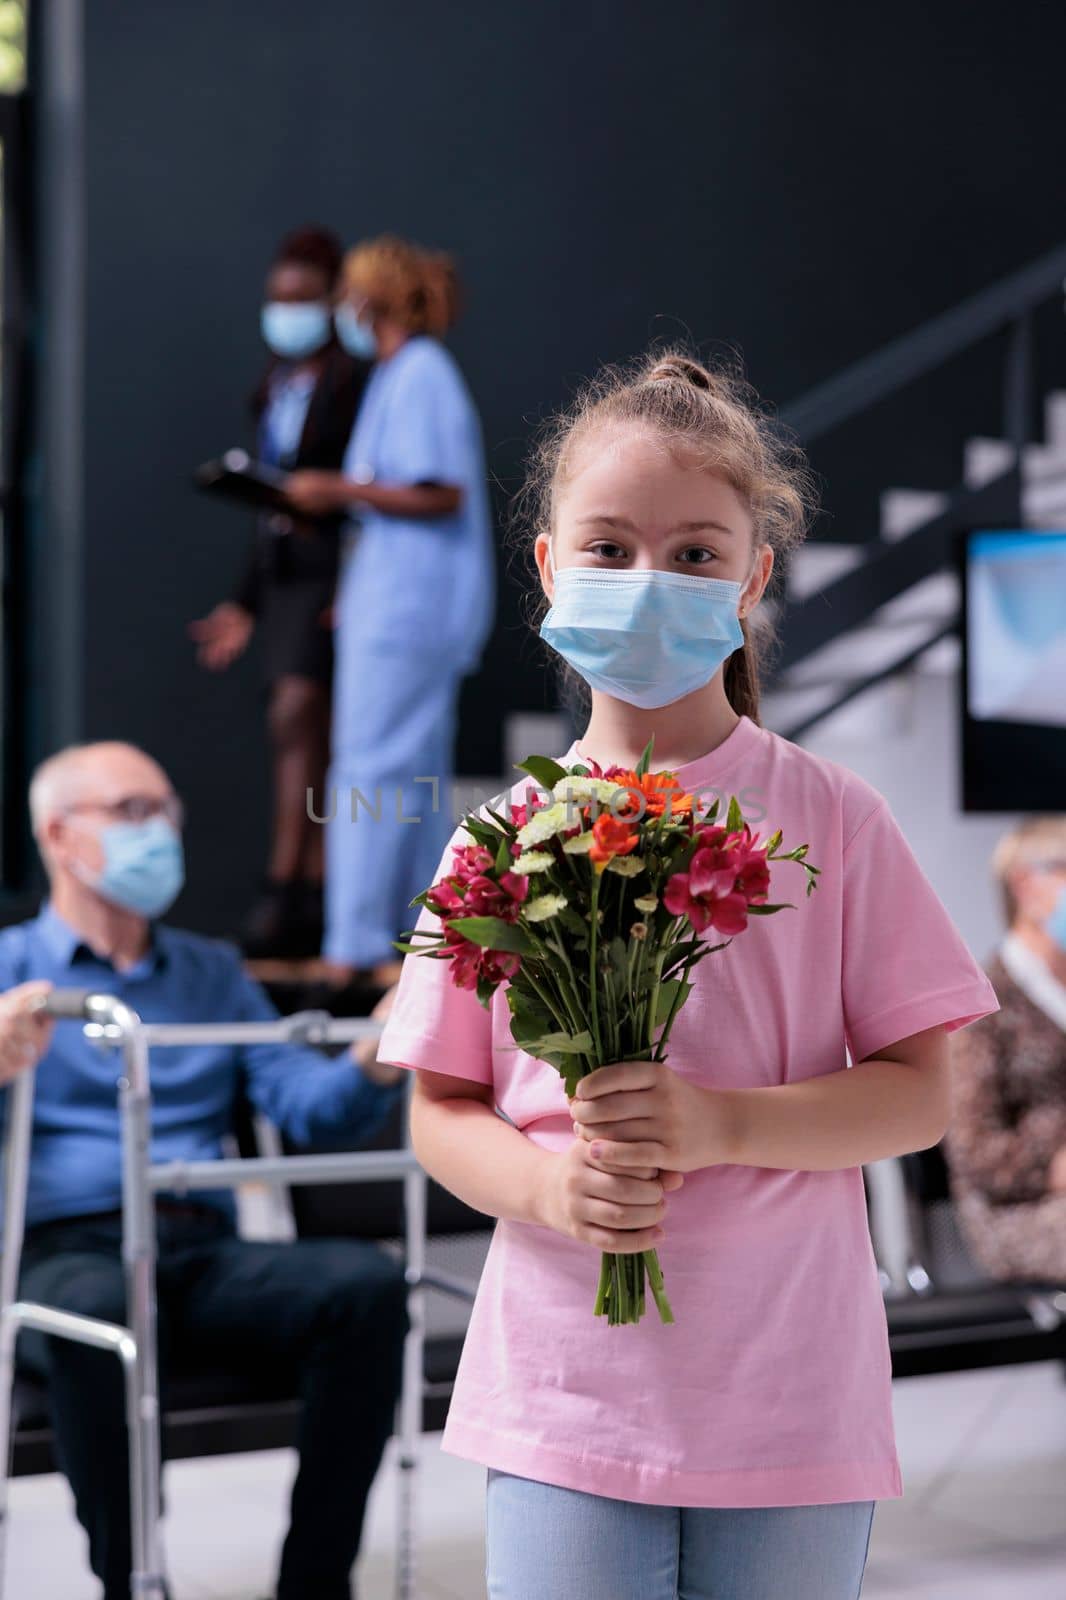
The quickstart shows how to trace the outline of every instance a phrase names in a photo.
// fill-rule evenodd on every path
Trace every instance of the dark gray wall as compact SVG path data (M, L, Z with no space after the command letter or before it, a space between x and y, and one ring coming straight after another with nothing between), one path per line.
M261 868L269 784L254 663L215 679L197 670L183 629L224 593L244 544L239 519L200 500L188 485L191 466L243 435L245 394L261 363L256 317L264 264L278 235L293 224L320 219L353 239L388 228L457 253L468 285L468 312L451 341L477 396L501 497L513 488L529 425L599 361L630 356L657 333L739 345L755 383L778 404L1066 236L1059 199L1066 154L1060 83L1066 21L1052 6L908 3L878 10L830 4L512 4L418 0L387 7L336 0L200 0L132 7L120 0L86 5L87 226L85 732L139 740L166 763L189 802L193 880L180 909L186 920L219 932L231 927ZM996 431L998 401L990 352L918 396L906 396L818 452L836 537L868 536L876 489L893 482L948 483L967 431ZM545 704L551 687L517 613L518 577L505 574L498 629L481 676L468 682L459 759L465 771L494 770L503 709Z

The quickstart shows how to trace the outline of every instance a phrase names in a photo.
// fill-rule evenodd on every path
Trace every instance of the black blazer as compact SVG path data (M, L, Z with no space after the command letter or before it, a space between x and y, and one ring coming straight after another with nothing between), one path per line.
M301 531L278 535L267 516L259 519L249 561L231 598L254 614L260 609L266 582L332 581L336 577L339 555L339 532L345 520L344 514L320 518L287 519L294 525L298 522ZM352 358L335 343L328 347L321 371L311 395L301 439L289 469L340 470L361 398L371 369L371 364ZM258 425L267 403L273 362L252 398L252 413Z

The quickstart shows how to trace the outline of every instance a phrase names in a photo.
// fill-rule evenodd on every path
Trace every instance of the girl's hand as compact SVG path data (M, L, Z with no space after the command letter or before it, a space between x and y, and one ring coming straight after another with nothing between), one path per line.
M285 495L295 510L309 516L318 516L341 510L353 499L356 486L351 484L338 472L315 469L302 469L288 475L283 486Z
M550 1180L542 1202L546 1224L561 1233L611 1253L639 1253L654 1247L663 1236L662 1223L666 1208L664 1191L680 1188L684 1180L679 1173L659 1173L649 1168L629 1169L625 1172L608 1170L603 1163L592 1163L585 1141L577 1138L565 1152L554 1158L549 1168Z
M697 1085L675 1073L665 1062L635 1061L604 1065L580 1080L570 1105L576 1133L590 1145L590 1159L599 1166L606 1164L624 1169L654 1167L675 1172L686 1172L730 1160L731 1130L725 1095ZM592 1153L592 1140L599 1155Z

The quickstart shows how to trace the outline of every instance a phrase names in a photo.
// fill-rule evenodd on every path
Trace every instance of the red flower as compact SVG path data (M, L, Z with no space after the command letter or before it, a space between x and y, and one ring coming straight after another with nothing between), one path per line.
M627 855L639 844L639 834L631 829L627 823L614 817L608 812L602 812L596 819L592 827L593 841L589 854L597 871L602 871L610 860L617 855Z
M445 937L451 958L451 977L457 987L476 990L479 980L486 980L496 985L514 976L520 965L519 955L507 952L486 949L467 939L460 930L449 924L445 924Z
M465 911L468 915L497 917L506 922L514 922L519 915L521 903L528 897L528 877L510 872L504 872L498 881L484 875L475 876L466 886L464 901Z

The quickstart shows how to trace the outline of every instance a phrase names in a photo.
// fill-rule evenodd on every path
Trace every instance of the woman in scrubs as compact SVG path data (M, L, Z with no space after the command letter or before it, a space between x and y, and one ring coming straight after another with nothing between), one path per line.
M327 790L325 972L331 985L392 983L400 966L392 941L411 924L410 901L428 882L453 829L451 790L457 701L462 678L477 669L494 614L495 556L481 432L477 412L460 370L439 339L456 319L457 285L451 260L388 235L359 245L346 257L335 321L338 337L351 355L375 360L340 472L297 471L287 479L287 494L297 508L313 516L344 509L352 518L345 544L337 599L331 766Z

